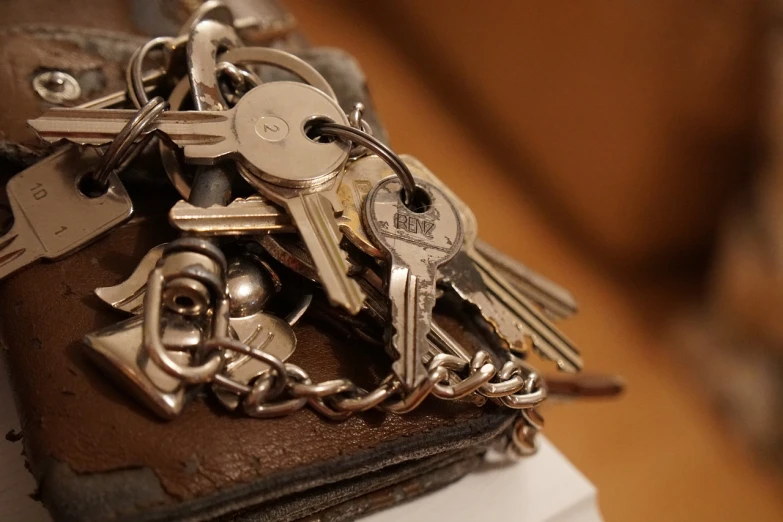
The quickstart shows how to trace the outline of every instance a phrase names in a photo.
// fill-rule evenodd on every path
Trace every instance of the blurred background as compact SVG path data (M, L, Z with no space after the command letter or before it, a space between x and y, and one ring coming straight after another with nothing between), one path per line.
M546 434L597 486L606 521L783 520L783 420L783 321L779 318L783 299L783 172L778 144L781 138L779 14L775 5L756 0L621 2L590 0L575 3L447 0L377 2L291 0L285 1L314 45L341 47L354 55L364 70L394 150L416 156L470 204L480 220L481 237L570 289L581 304L581 313L562 327L582 348L588 371L620 373L628 380L628 392L621 400L551 405L547 412Z

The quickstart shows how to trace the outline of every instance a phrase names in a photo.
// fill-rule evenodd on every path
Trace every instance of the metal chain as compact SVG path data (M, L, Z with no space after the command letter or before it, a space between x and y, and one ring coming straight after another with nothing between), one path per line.
M265 418L292 414L308 405L318 413L332 420L342 420L355 413L373 409L399 414L410 412L430 395L445 400L458 400L476 393L512 409L532 409L547 397L547 390L539 374L522 360L507 361L499 370L493 363L488 352L482 350L477 352L470 361L448 354L439 354L429 363L427 378L417 387L408 391L391 374L376 388L368 391L358 386L348 379L338 379L314 383L305 370L296 365L279 361L269 354L244 347L235 341L227 342L211 341L211 348L219 345L228 350L235 350L265 362L272 368L259 376L250 386L235 381L220 372L213 381L216 385L243 397L243 410L250 416Z

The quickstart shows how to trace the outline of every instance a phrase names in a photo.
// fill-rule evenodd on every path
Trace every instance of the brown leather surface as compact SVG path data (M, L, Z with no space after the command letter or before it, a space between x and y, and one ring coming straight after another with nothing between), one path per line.
M492 435L512 415L459 403L428 402L410 416L388 416L372 412L338 423L329 422L307 410L285 418L261 420L229 414L207 400L195 400L175 422L160 422L107 379L85 355L81 339L84 334L123 318L91 294L95 287L115 284L126 277L149 248L171 238L171 229L159 213L164 206L150 203L147 193L139 215L156 205L158 217L137 219L74 255L56 263L40 263L0 282L0 340L5 348L31 468L42 485L44 498L55 499L58 516L77 519L81 503L99 491L95 481L79 483L92 477L107 484L122 484L124 470L139 470L146 486L166 491L134 503L134 490L117 510L119 516L181 500L202 508L224 493L262 484L274 498L275 478L285 476L301 482L294 490L332 477L359 475L380 467L442 451L441 442L453 448L472 444L476 434ZM76 104L123 87L124 62L140 40L113 31L139 32L131 20L127 2L84 2L75 10L69 2L9 2L0 5L1 74L9 80L0 85L0 139L32 146L39 144L23 123L49 107L29 87L34 74L48 68L65 71L76 76L85 91ZM375 348L360 345L306 319L297 326L298 348L292 359L318 380L347 376L366 386L376 383L389 369L388 359ZM466 345L477 342L452 320L448 324ZM76 30L39 24L72 24L95 29ZM129 186L132 196L151 188ZM438 434L448 432L451 440L441 441ZM36 22L35 26L5 25ZM147 471L154 477L151 487Z
M82 97L66 102L62 106L73 106L125 88L125 65L132 52L151 36L174 35L202 1L158 0L82 0L78 2L43 0L4 0L0 5L0 84L0 140L32 147L40 146L41 142L26 125L26 120L38 116L53 105L39 97L32 87L32 80L40 72L48 70L63 71L75 77L82 88ZM251 27L239 33L247 44L269 43L270 35L291 47L299 47L301 36L268 30L272 22L280 23L286 30L295 27L293 19L289 25L281 21L283 12L265 0L229 0L228 4L236 4L237 17L257 17L263 30Z
M50 27L0 27L0 77L4 79L0 84L0 139L35 147L42 144L26 123L27 119L38 116L52 105L39 97L32 86L32 80L41 71L54 70L67 72L79 81L82 88L82 97L66 104L72 106L124 88L124 64L132 52L143 40L124 35L101 32L88 37L82 32L74 29L54 29ZM97 40L103 45L94 45ZM72 37L71 41L63 40Z
M92 295L93 288L119 283L148 249L167 239L169 227L161 223L137 222L121 228L99 242L57 263L39 263L0 283L0 310L3 344L6 348L31 466L51 458L64 463L80 474L139 467L152 468L168 494L184 499L202 496L220 489L290 469L304 467L355 452L369 450L388 441L462 423L482 415L483 410L470 405L440 402L427 404L409 416L386 416L374 413L358 416L341 423L326 422L308 410L285 418L261 420L226 414L200 400L193 403L174 422L159 422L110 383L85 356L81 339L84 334L112 323L122 318ZM377 350L346 339L339 339L305 320L295 328L299 344L291 361L306 369L317 380L349 376L366 384L374 378L370 370L385 372L389 369L379 364ZM461 340L471 342L464 334Z

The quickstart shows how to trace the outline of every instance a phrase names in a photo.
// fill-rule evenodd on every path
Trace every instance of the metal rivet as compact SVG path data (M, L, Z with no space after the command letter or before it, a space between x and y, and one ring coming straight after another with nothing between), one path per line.
M61 71L46 71L36 75L32 82L32 85L37 94L46 101L52 103L57 104L78 99L81 95L81 88L77 80L71 75Z

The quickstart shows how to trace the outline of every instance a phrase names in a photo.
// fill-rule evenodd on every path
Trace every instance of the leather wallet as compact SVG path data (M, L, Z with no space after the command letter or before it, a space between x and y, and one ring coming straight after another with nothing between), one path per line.
M0 333L23 430L25 454L39 486L39 497L56 520L340 520L353 519L451 483L477 467L486 449L510 430L518 413L497 407L430 400L407 416L367 412L340 422L329 422L308 409L280 418L259 420L228 413L205 397L196 397L174 422L159 421L105 377L85 353L82 336L123 318L93 295L94 288L120 283L150 248L174 237L165 214L178 197L167 183L154 179L161 174L153 161L142 157L122 178L135 204L135 218L62 261L34 264L0 282ZM97 0L80 4L75 10L55 1L44 2L48 9L33 12L34 3L10 1L0 5L0 42L6 56L0 90L0 167L3 181L50 151L36 140L24 124L50 106L32 88L29 80L42 70L64 70L79 80L84 93L74 104L123 88L123 68L133 50L143 41L141 27L157 34L171 33L186 19L199 2ZM347 377L368 388L388 370L390 360L381 350L340 333L326 322L305 316L295 328L299 346L290 360L319 380ZM351 58L339 52L306 48L300 35L286 29L291 19L272 1L227 2L244 17L264 20L254 27L280 27L279 33L243 33L249 44L260 41L296 52L316 67L334 86L340 99L363 100L370 109L366 116L381 137L383 128L373 115L361 72ZM456 310L437 310L439 322L470 352L485 346L485 341Z

